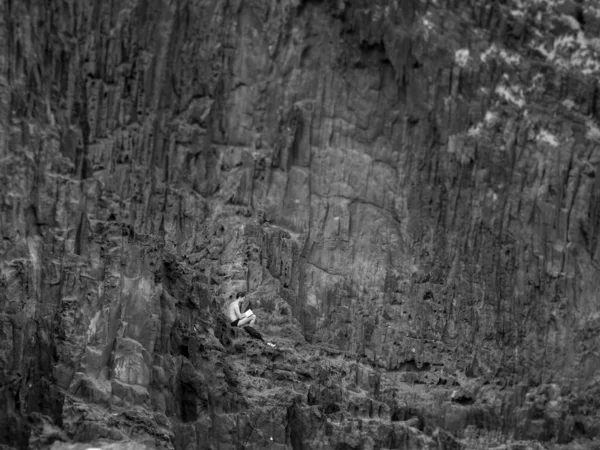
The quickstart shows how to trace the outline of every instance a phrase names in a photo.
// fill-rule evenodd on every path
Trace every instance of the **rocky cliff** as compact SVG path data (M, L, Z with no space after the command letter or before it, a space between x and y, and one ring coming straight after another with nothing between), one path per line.
M475 0L56 0L0 1L0 391L0 447L33 448L294 449L592 448L600 437L600 116L600 10L593 0L510 0L494 2ZM278 346L271 348L228 326L222 307L240 291L246 291L258 316L257 329Z

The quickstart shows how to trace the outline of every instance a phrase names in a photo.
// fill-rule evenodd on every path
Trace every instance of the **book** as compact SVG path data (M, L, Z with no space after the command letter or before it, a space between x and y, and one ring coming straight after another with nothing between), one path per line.
M248 317L252 315L253 313L254 312L250 309L248 309L248 310L244 312L244 317Z

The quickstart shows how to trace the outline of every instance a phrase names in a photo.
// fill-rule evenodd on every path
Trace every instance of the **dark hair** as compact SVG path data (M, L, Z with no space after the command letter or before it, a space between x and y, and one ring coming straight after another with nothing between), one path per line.
M236 296L236 298L241 298L245 296L245 292L238 292Z

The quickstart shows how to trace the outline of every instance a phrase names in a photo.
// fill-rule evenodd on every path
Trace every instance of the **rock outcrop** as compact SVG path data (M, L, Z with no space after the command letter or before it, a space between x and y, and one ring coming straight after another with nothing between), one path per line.
M196 0L40 1L0 2L0 402L0 444L12 448L248 449L517 448L590 448L600 440L600 185L596 174L600 167L600 10L592 0L571 1L379 0ZM227 324L222 307L240 291L247 292L262 331L277 347L267 347Z

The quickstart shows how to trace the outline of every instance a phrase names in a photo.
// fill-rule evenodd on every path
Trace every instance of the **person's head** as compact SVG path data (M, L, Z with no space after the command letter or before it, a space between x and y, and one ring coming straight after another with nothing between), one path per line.
M236 301L243 301L245 298L245 292L238 292L236 296Z

